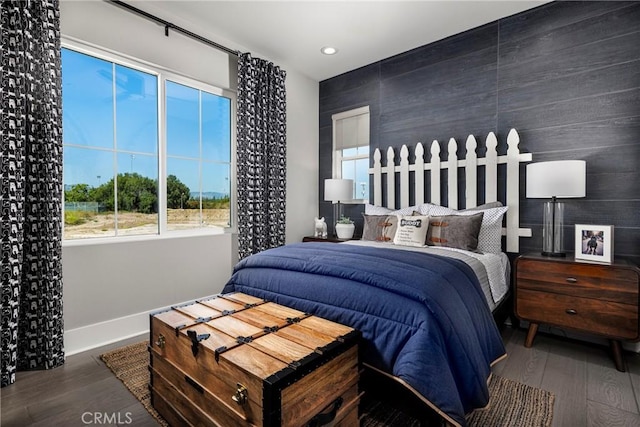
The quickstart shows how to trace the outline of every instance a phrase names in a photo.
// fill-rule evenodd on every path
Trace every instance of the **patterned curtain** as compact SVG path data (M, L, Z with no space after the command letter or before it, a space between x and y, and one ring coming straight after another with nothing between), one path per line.
M13 384L17 370L46 369L64 364L62 301L61 252L62 145L61 124L61 81L59 7L58 0L3 0L1 4L0 27L0 114L1 164L0 205L2 309L1 352L1 387Z
M237 127L237 177L239 252L240 259L269 248L283 245L285 241L286 150L286 99L285 82L286 72L273 64L245 53L241 55L238 62Z

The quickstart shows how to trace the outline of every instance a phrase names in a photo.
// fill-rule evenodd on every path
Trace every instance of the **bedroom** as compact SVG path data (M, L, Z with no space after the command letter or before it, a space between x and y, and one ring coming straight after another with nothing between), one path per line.
M639 261L638 189L637 94L637 9L636 5L587 3L571 5L551 4L542 9L540 21L532 24L508 18L503 24L517 23L523 31L567 26L566 37L521 48L526 52L534 51L551 61L539 71L547 77L537 82L533 73L529 84L521 87L493 87L492 98L472 105L462 97L440 97L439 101L460 116L459 121L438 127L438 108L424 125L426 129L415 127L405 134L398 133L391 122L373 123L379 130L371 133L379 147L414 142L426 138L444 140L455 136L460 142L471 132L482 138L491 130L503 135L509 127L518 128L522 138L521 149L534 153L536 160L579 158L588 160L587 198L571 201L567 224L574 224L575 218L587 223L616 224L616 253ZM128 241L117 244L69 245L63 247L65 294L65 345L68 355L137 333L147 328L146 313L150 310L210 294L222 288L231 273L235 243L230 234L154 241ZM321 197L320 184L330 173L327 133L330 114L363 105L375 106L381 93L370 89L386 82L376 80L378 62L341 77L319 83L293 70L287 70L289 157L288 167L287 242L294 242L311 233L313 217L319 213L329 217L331 208ZM167 41L155 25L124 13L109 5L63 2L61 20L64 34L135 56L142 50L151 50L160 57L180 52L200 59L184 61L192 75L206 79L204 58L218 55L216 51L172 35ZM456 39L471 52L488 49L495 51L510 39L497 41L489 26L470 34L463 34L441 43L455 43ZM541 218L538 201L522 198L521 224L534 228L534 236L539 236ZM484 87L489 80L476 80L472 66L465 76L465 67L456 67L462 71L456 77ZM505 67L516 83L528 73L528 68ZM521 238L521 251L538 251L539 243L534 239ZM138 39L148 43L137 47L126 34L126 28L136 28ZM187 289L159 285L167 282L191 284ZM574 45L581 62L565 55ZM345 96L331 96L336 85ZM145 38L140 36L143 27L153 34ZM488 115L483 109L488 103L495 111ZM167 43L178 43L168 54ZM87 16L101 16L100 20L90 20ZM225 81L213 81L224 87ZM398 90L411 91L409 86Z

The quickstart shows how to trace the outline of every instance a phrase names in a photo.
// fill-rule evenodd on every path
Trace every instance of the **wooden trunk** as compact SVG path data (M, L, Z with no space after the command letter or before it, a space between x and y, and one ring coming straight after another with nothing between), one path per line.
M358 425L359 381L358 346L359 332L349 327L241 293L232 293L175 307L170 310L150 314L150 360L152 405L172 426L299 426L314 425L351 426Z

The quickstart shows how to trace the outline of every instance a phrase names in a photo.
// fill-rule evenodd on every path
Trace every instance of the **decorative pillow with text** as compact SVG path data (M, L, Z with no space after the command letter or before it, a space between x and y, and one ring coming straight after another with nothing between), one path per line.
M429 225L429 216L417 216L413 215L411 216L401 216L398 220L398 226L394 238L393 243L397 245L414 246L422 247L425 246L425 241Z

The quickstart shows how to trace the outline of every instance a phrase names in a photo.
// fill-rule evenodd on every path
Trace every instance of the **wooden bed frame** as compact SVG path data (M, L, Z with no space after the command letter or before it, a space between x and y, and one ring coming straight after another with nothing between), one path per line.
M423 143L417 143L414 149L415 161L409 164L409 148L405 145L401 146L399 166L395 164L395 150L390 146L386 151L385 167L381 162L382 155L379 149L375 149L373 167L368 170L373 179L373 204L393 209L402 208L427 202L445 206L455 209L476 207L483 195L485 203L499 201L498 190L499 173L504 172L506 191L505 200L500 200L508 209L502 235L506 236L506 247L511 263L518 254L520 237L531 237L531 228L520 228L519 217L520 177L520 163L532 161L532 153L520 153L519 148L520 137L515 129L511 129L506 138L506 155L497 155L498 139L492 131L486 138L486 155L482 159L477 156L478 143L473 135L469 135L466 141L466 154L463 159L457 159L458 144L452 137L447 144L447 161L442 161L440 143L435 139L430 146L431 162L425 162ZM375 399L385 402L420 421L421 426L445 426L449 423L433 408L403 384L399 379L366 366L360 383L365 393L364 399ZM497 325L501 327L508 316L512 317L512 294L510 290L493 312ZM458 199L459 168L463 168L465 197L461 204ZM443 202L441 198L443 171L446 171L447 200ZM414 175L413 195L410 196L410 172ZM396 189L399 194L400 205L396 206ZM425 197L425 189L429 189L429 198ZM479 188L478 181L485 183L483 188ZM501 164L506 164L506 169L497 167ZM477 179L484 172L484 180Z

